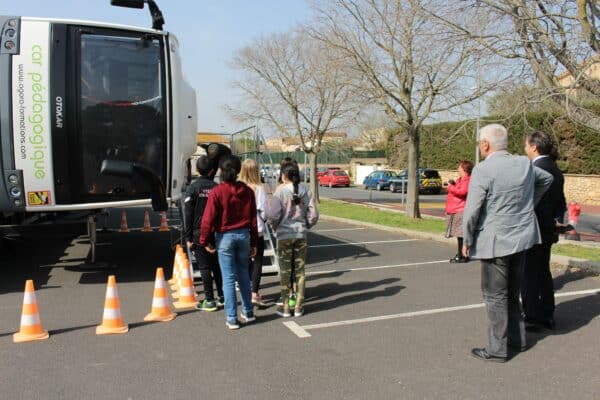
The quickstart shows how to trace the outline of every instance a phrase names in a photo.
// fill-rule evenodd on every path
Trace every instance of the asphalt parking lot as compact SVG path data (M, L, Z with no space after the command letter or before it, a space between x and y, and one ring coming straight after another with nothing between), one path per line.
M223 311L208 313L193 311L180 313L173 322L148 324L142 320L150 308L155 266L165 266L170 277L172 235L168 233L99 233L98 266L86 265L88 246L82 230L57 233L49 228L16 241L0 260L0 358L0 391L6 399L185 399L189 398L314 399L439 399L562 398L593 399L598 397L600 358L600 279L581 272L560 273L554 278L557 291L556 330L528 335L534 346L527 352L516 354L507 364L488 364L470 357L470 348L485 345L487 321L481 298L479 263L449 264L455 247L383 231L322 220L309 236L305 316L286 319L275 316L275 306L257 310L257 321L233 332L225 329ZM11 334L18 330L25 278L35 279L41 322L51 335L47 341L13 345ZM130 327L128 335L95 336L95 326L101 322L107 275L116 274L123 317ZM277 276L264 276L262 295L272 300L279 296ZM130 226L141 225L140 215L130 217Z

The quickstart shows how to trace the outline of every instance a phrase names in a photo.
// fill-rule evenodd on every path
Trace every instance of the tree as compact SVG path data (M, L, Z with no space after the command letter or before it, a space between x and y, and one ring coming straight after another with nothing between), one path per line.
M600 72L600 59L598 55L600 48L600 5L597 0L467 0L455 5L454 18L433 13L438 18L454 28L456 32L476 41L494 53L514 62L515 71L523 78L521 82L531 82L535 84L535 96L530 96L538 103L550 99L560 105L571 119L595 131L600 133L600 116L589 104L600 104L600 80L594 71ZM464 12L466 4L479 7L491 22L483 26L481 31L476 31L464 25L464 19L456 17ZM525 75L521 68L527 67Z
M244 79L233 84L242 92L242 101L232 113L239 119L265 122L276 129L281 136L293 135L299 137L301 148L309 157L311 190L318 199L318 188L316 176L317 164L317 156L321 150L323 136L329 131L336 130L342 122L356 114L351 76L345 72L345 64L338 55L307 35L301 28L292 32L271 35L265 38L257 39L250 45L238 51L233 61L233 65L245 73Z
M479 57L478 48L472 41L459 40L456 34L445 24L430 15L432 8L442 15L447 2L432 0L334 0L321 5L315 2L313 6L318 14L318 25L311 34L352 61L350 68L363 78L365 95L380 105L399 127L405 131L408 138L408 170L409 178L406 213L413 218L420 217L418 193L419 132L425 120L441 116L448 116L451 111L468 104L490 90L496 84L481 80L475 88L477 63L489 62Z

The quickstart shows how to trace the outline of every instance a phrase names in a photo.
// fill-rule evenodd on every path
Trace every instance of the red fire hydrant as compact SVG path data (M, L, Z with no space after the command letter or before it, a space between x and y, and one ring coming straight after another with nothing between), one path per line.
M580 236L575 229L578 221L579 216L581 212L581 207L575 202L570 202L568 205L568 223L573 226L573 230L566 232L565 239L571 240L575 240L580 241Z

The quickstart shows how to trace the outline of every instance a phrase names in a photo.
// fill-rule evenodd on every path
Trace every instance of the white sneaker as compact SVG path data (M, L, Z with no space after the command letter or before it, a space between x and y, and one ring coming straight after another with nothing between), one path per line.
M226 325L228 329L233 330L239 329L240 327L239 323L237 321L233 322L226 321Z
M248 315L243 312L242 311L241 316L242 322L248 323L252 322L256 320L256 318L253 312L250 312Z

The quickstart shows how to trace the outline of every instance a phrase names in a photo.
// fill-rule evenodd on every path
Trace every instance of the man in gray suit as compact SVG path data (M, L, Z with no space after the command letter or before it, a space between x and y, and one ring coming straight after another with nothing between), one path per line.
M463 248L463 256L481 260L482 268L481 286L490 324L488 331L488 347L472 349L472 356L488 361L505 362L507 358L508 346L518 351L526 349L525 329L519 299L521 275L525 259L525 251L541 241L540 232L534 211L534 207L552 182L552 175L532 165L528 157L511 155L507 152L508 136L506 129L497 123L483 127L480 131L479 150L485 160L477 165L472 172L463 220L464 243Z

